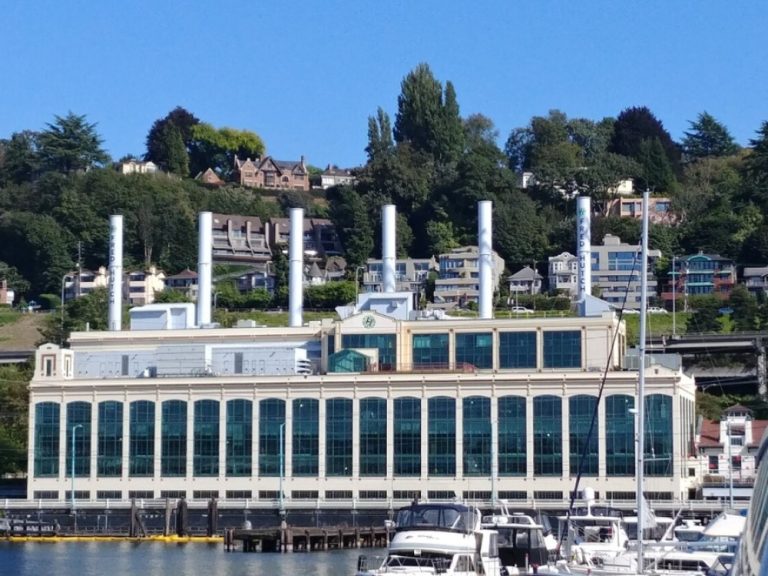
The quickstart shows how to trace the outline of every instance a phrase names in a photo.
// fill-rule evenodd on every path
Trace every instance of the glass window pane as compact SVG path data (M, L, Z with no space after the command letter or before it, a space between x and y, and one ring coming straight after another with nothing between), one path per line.
M60 417L60 404L52 402L43 402L35 404L35 435L34 476L39 477L57 477L59 472L59 439Z
M543 333L544 353L544 368L581 368L581 332L577 331L548 331Z
M562 472L562 413L561 398L550 395L534 397L534 474L544 476L560 476Z
M635 407L634 397L627 395L611 395L606 398L606 472L608 476L635 476L635 415L632 411Z
M428 400L428 452L429 456L428 465L430 476L455 476L456 470L455 452L456 436L455 399L447 397L435 397Z
M119 477L122 473L123 413L123 403L114 401L99 402L98 409L98 444L97 471L99 477Z
M526 368L536 368L536 332L503 332L499 334L499 367L503 369Z
M445 369L449 366L449 347L448 334L415 334L413 337L412 346L413 364L414 368Z
M654 394L646 397L645 402L645 441L644 460L645 474L649 476L671 476L673 471L672 465L673 451L672 414L672 396Z
M141 400L130 403L130 416L129 476L134 477L148 477L154 475L154 462L155 410L154 402Z
M488 476L491 472L491 432L490 399L485 397L474 396L463 399L463 472L465 476Z
M293 476L317 476L319 463L319 401L310 398L293 399L292 464Z
M334 398L326 400L326 476L351 476L352 472L352 400L343 398Z
M219 402L214 400L199 400L194 403L194 455L193 462L194 476L210 477L218 475L219 467L219 425L220 421Z
M259 401L259 475L264 476L270 476L277 477L281 476L280 464L284 454L285 401L271 398Z
M569 430L570 452L570 472L573 477L580 472L585 475L597 476L598 472L598 462L599 458L598 449L599 428L596 413L597 397L585 395L579 395L569 398ZM592 422L594 416L594 427Z
M517 396L503 396L498 399L498 475L503 476L525 476L527 472L527 463L526 398Z
M252 436L253 426L252 401L243 399L228 400L226 406L226 476L231 477L237 477L250 476L252 471Z
M74 468L75 476L86 477L90 475L91 431L91 404L87 402L72 402L67 404L67 440L66 475L72 477L72 442L73 434L75 439L74 444L75 455Z
M387 417L386 400L382 398L362 398L360 402L359 422L360 434L360 476L386 476L387 441Z
M177 477L186 475L187 439L187 402L179 400L169 400L162 403L161 443L161 475L165 477Z
M457 367L463 365L470 365L477 368L486 369L492 368L493 353L492 342L492 338L490 333L460 333L455 336L456 351L455 352Z
M420 476L421 470L421 400L414 397L405 397L394 399L394 475L399 476Z

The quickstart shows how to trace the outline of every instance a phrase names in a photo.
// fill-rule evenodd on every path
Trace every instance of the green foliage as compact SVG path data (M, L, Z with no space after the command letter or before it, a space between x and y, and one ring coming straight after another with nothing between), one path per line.
M0 177L0 184L14 183L18 184L31 181L38 175L40 168L40 159L38 154L37 145L38 134L29 130L13 133L9 140L0 140Z
M47 128L40 133L37 139L38 154L43 169L69 174L80 171L86 171L94 167L104 165L109 161L109 157L101 147L103 141L97 133L95 123L87 123L85 114L79 116L71 112L63 117L56 115L53 123L46 124Z
M193 126L190 147L190 165L193 175L210 167L226 177L233 170L235 158L257 158L264 153L265 147L261 138L255 132L224 127L218 129L207 123L202 122Z
M720 332L722 329L719 310L722 306L722 301L714 296L696 296L689 298L689 304L693 311L686 324L687 332Z
M652 142L657 138L672 169L676 174L679 164L681 155L678 147L673 141L669 133L647 107L632 107L621 111L614 124L614 131L609 146L609 151L626 156L637 159L646 154L642 149L648 145L644 142Z
M0 369L0 417L0 475L24 471L26 467L27 450L28 394L28 384L32 375L32 368L29 364L24 366L2 365Z
M146 143L147 150L144 159L153 161L164 170L183 176L189 175L189 147L192 140L192 128L200 122L196 117L182 107L177 107L164 117L154 122L147 136ZM178 137L181 138L183 153L178 144Z
M154 293L154 303L188 303L192 301L186 294L178 290L171 288L165 288L163 291Z
M696 159L714 156L728 156L734 154L738 151L738 147L727 128L705 111L698 115L697 120L690 122L691 131L686 131L682 144L684 152L689 159Z
M347 262L349 267L354 267L364 264L366 260L372 254L374 243L374 229L369 218L366 204L362 197L353 189L348 187L336 187L328 190L328 199L330 206L330 217L335 224L337 233L346 251Z
M740 284L734 287L729 300L729 305L733 310L732 315L733 329L736 331L748 331L760 329L759 321L757 298L748 291L745 285Z
M354 302L356 291L355 281L335 281L315 286L310 286L306 288L304 297L305 307L310 308L328 310L333 310L336 306L345 305Z

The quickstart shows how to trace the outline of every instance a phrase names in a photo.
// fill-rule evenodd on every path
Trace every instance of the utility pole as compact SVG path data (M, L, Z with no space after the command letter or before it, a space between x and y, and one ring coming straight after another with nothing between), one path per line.
M677 277L675 274L676 256L673 254L672 261L671 275L672 279L672 326L673 338L676 334L676 289Z

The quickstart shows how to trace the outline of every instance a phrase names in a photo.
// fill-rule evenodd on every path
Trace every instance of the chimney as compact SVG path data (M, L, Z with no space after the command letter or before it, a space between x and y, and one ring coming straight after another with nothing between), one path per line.
M577 288L577 300L583 302L586 298L586 296L591 294L591 200L589 196L578 196L577 201L577 257L578 265Z
M493 319L493 297L494 293L492 243L492 201L478 201L478 238L479 260L479 301L478 305L479 319Z
M383 206L382 211L382 274L383 292L388 293L396 292L396 207L392 204Z
M211 323L212 276L212 212L202 212L199 214L198 255L198 284L197 307L197 325L201 328Z
M290 213L289 258L289 327L301 327L303 323L303 229L304 211L300 208L291 208Z
M108 317L108 331L121 331L122 309L122 287L123 265L123 219L122 215L111 215L110 221L109 260Z

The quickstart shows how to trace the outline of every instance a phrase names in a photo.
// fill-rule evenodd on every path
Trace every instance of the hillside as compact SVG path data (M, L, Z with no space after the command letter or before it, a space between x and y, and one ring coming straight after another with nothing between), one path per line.
M8 313L3 313L0 317L0 350L29 349L34 348L40 339L40 330L47 318L47 314L39 313L26 314Z

